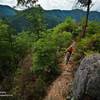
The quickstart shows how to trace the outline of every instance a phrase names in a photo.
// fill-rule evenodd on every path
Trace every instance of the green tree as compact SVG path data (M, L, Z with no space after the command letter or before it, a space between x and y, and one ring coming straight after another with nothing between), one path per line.
M86 34L86 29L88 25L88 21L90 9L92 7L90 7L92 3L92 0L82 1L84 0L78 0L78 1L82 6L87 8L86 16L84 25L83 26L83 31L81 33L81 37L84 37Z
M28 20L31 24L29 28L28 27L28 31L32 32L31 33L32 36L33 34L33 39L35 36L35 40L39 40L37 39L41 38L41 32L45 31L46 29L46 27L44 19L43 9L40 7L36 7L38 8L32 7L34 8L30 8L30 11L29 9L27 13L27 10L24 14L24 15Z
M1 81L0 82L3 89L8 90L10 89L10 83L12 79L13 74L16 68L15 59L14 46L15 32L10 26L11 25L9 25L4 21L0 20L0 77ZM9 86L7 85L5 84L9 84Z
M100 22L92 21L90 21L88 26L87 33L91 35L94 34L99 33L100 31Z
M31 33L27 31L28 32L22 32L18 34L15 40L15 45L16 51L15 49L16 55L16 59L17 57L18 62L22 59L27 56L27 54L31 53L32 49L33 41L34 41L30 34L31 34Z

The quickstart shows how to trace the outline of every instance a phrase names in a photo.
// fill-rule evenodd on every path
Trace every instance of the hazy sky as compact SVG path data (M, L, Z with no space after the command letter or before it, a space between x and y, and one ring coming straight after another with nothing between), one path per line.
M57 9L68 10L72 9L72 8L74 4L75 0L39 0L39 2L43 8L48 10L53 9ZM11 6L15 6L17 2L15 1L17 0L0 0L0 4L10 5ZM100 11L100 0L93 0L94 5L95 4L92 8L92 10L96 10Z

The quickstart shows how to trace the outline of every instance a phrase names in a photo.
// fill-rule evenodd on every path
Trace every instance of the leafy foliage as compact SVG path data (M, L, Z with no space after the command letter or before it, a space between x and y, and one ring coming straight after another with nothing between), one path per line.
M33 10L33 7L31 10L31 7L29 12L28 10L23 13L26 18L31 24L28 28L28 31L35 33L32 35L34 35L36 40L40 38L41 38L41 32L45 31L46 29L46 27L44 19L43 12L42 8L39 7L35 8L35 6ZM34 13L35 12L37 13ZM27 15L27 13L28 13L28 14Z
M0 79L1 79L0 83L2 87L6 90L9 90L10 89L10 83L12 79L11 75L12 76L14 72L16 67L14 48L15 31L5 22L1 20L0 21ZM8 83L9 85L7 88L6 83Z
M80 59L81 61L83 57L94 53L100 53L100 34L99 33L95 33L97 34L94 34L90 36L86 37L80 41L77 45L77 51L75 55L75 60L78 62L76 63L80 62Z
M92 35L90 34L95 34L100 32L100 22L92 21L90 22L89 23L88 32L87 30L88 34Z
M20 60L28 54L31 50L32 45L33 41L31 37L29 32L21 32L23 33L19 33L16 38L15 42L16 46L15 48L16 48L17 59Z
M34 77L31 71L27 69L19 68L18 68L15 75L13 84L13 88L12 92L14 96L14 99L21 100L25 100L32 99L33 98L34 90L35 82Z

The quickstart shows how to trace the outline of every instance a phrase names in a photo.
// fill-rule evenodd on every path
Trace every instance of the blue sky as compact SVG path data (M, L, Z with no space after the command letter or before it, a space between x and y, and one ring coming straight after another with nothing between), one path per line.
M68 10L72 9L72 8L74 4L75 0L39 0L40 5L45 9L47 10L54 9ZM8 5L11 6L15 6L17 2L15 1L17 0L0 0L0 4ZM100 11L100 0L93 0L94 5L95 4L92 8L92 10L95 10ZM18 7L18 9L19 9L19 8Z

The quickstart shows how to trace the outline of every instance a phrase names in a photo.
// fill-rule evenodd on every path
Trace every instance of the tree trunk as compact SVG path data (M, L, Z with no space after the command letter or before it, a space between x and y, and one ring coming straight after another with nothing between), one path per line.
M88 3L86 16L85 24L83 28L83 31L81 35L82 38L85 37L86 33L86 30L88 25L88 21L90 9L90 6L91 0L89 0Z

